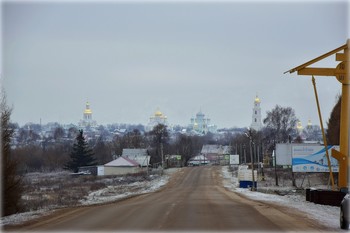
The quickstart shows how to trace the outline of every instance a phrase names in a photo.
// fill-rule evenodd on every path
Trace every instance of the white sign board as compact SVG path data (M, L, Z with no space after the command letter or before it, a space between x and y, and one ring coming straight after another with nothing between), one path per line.
M230 165L238 165L239 163L239 155L230 155Z
M276 149L275 153L276 159L276 164L279 165L286 166L291 166L292 164L292 148L295 146L304 146L309 147L316 146L320 146L320 144L310 143L311 144L299 143L283 143L279 144L276 144Z
M276 154L275 152L276 160L276 164L279 165L292 165L292 152L291 147L292 149L292 144L290 143L285 143L283 144L276 144Z
M324 146L309 146L306 145L302 146L292 146L292 166L293 172L329 172L327 156L326 155L326 151ZM331 149L339 150L339 146L328 146L328 152L331 162L332 172L339 172L338 162L335 158L331 157Z
M251 181L253 180L252 177L252 171L251 169L247 169L245 170L240 170L238 171L238 175L237 177L239 181ZM254 170L254 178L255 182L258 178L257 174L257 170Z
M97 166L97 175L99 176L103 176L104 174L104 166Z

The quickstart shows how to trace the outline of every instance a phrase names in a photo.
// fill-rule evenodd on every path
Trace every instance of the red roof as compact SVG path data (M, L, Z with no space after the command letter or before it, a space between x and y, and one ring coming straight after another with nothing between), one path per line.
M122 156L118 158L117 159L110 162L104 165L106 166L123 167L132 167L139 166L140 164L133 160L129 158L123 157Z

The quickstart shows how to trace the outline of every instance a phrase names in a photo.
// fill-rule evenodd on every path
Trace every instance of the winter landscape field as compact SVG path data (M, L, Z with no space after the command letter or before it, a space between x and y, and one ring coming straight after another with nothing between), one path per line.
M145 193L153 192L158 190L163 186L167 184L170 178L183 168L173 168L171 169L166 169L163 175L157 174L147 176L141 175L110 177L102 177L86 176L72 177L68 172L46 173L30 173L26 175L26 185L27 193L23 196L23 200L26 204L27 211L2 218L1 223L2 227L16 224L20 224L38 217L50 214L56 210L62 208L74 206L89 205L98 205L104 203L112 202ZM265 181L258 181L258 190L254 192L249 189L239 188L239 183L235 169L231 169L227 166L217 167L221 173L223 186L233 192L250 199L260 202L269 203L284 209L286 212L291 211L298 211L305 214L309 218L314 220L336 232L342 232L339 228L339 207L320 205L306 201L304 188L308 186L308 181L303 187L297 188L290 186L291 182L281 176L279 186L274 186L274 177L268 171L265 176ZM323 180L318 178L312 177L312 184L316 187L328 187L323 184ZM297 178L297 184L301 185L302 179Z

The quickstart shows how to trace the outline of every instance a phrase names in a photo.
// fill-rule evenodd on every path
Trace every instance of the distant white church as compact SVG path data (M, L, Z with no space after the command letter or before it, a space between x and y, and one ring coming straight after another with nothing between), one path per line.
M250 126L250 128L256 130L256 131L260 131L261 130L263 125L262 124L261 113L261 109L260 105L261 101L259 97L256 94L256 97L254 101L254 104L252 118L252 122Z
M83 114L83 118L79 123L79 127L95 127L97 126L97 122L96 121L92 119L92 110L90 108L90 103L88 102L86 102L86 106L84 111Z
M167 116L165 116L158 108L157 110L154 114L154 115L149 118L149 122L146 127L146 131L150 131L153 130L154 127L159 124L164 124L162 125L168 126Z
M209 133L207 132L216 133L217 129L217 126L212 124L211 125L210 118L206 118L204 112L203 114L201 110L196 114L196 116L194 119L192 116L191 121L191 122L188 127L190 131L196 132L196 133L201 134L203 134L201 135Z

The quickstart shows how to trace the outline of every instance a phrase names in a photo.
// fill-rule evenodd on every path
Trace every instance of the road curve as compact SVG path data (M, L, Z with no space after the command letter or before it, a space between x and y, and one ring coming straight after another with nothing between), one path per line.
M327 229L296 213L292 214L283 212L278 209L261 202L256 202L243 198L232 192L225 190L222 186L218 167L194 167L181 169L166 187L160 191L135 197L110 204L103 205L62 209L50 216L44 217L25 225L6 230L27 231L150 231L280 231L321 231Z

